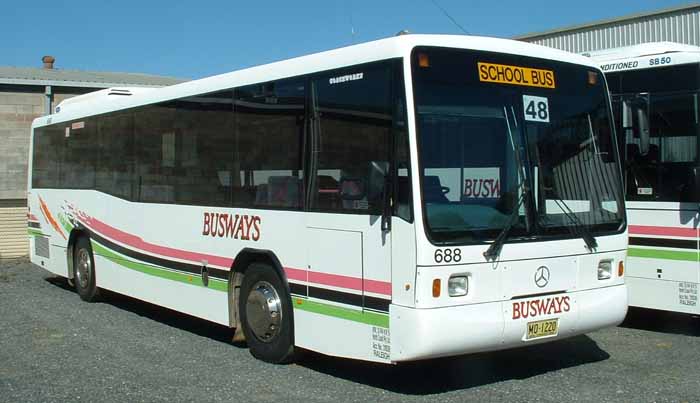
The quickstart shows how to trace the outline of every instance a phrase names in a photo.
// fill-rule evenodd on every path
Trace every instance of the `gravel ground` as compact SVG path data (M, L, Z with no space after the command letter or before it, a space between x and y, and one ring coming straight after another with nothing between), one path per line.
M0 262L0 401L10 402L31 401L52 402L75 401L253 401L356 402L383 401L457 401L560 402L566 401L689 402L700 401L700 318L652 311L632 310L623 326L557 342L514 350L391 366L377 365L307 353L294 365L274 366L253 359L245 347L229 344L230 332L227 328L114 294L107 294L101 303L83 303L63 279L25 261Z

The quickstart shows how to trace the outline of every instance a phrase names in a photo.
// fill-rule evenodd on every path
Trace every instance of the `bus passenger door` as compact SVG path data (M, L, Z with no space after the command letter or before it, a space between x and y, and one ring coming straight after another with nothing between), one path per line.
M391 297L391 232L382 230L385 187L389 170L392 126L391 74L390 63L379 62L320 74L311 80L307 142L308 178L306 201L307 218L304 243L307 247L308 264L307 268L308 298L319 306L316 311L333 318L307 327L312 334L301 334L301 340L312 340L315 349L323 351L325 343L334 343L333 355L363 356L371 345L364 343L338 343L339 338L371 338L370 317L374 320L378 317L367 312L387 314ZM332 325L336 319L343 319L342 334L335 335L329 326L317 326L321 323ZM338 349L349 349L344 353L338 353Z

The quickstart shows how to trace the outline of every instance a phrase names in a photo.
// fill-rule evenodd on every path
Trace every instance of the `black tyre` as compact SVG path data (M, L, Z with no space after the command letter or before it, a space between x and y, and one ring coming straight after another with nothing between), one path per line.
M239 299L239 311L244 334L252 355L261 360L272 363L285 363L292 360L294 352L293 310L289 293L279 276L273 268L265 264L254 263L248 267L241 285L241 291Z
M99 297L99 290L96 285L94 259L89 238L82 236L76 242L74 246L73 261L75 289L82 300L89 302L95 302Z

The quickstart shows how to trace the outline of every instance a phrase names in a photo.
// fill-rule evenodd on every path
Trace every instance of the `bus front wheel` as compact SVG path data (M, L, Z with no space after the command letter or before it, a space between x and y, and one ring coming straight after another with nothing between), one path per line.
M89 238L82 236L76 240L73 256L74 278L74 282L76 290L81 299L88 302L93 302L97 300L99 296L99 290L96 285L94 260Z
M239 299L239 311L244 334L252 355L261 360L272 363L285 363L290 361L294 352L293 321L293 313L290 296L280 277L273 268L265 264L254 263L247 268L241 286L241 291Z

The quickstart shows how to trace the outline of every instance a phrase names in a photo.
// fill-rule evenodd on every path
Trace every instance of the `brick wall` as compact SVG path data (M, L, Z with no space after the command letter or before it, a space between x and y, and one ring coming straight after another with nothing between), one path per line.
M27 216L26 201L28 158L31 124L34 119L45 114L45 98L43 86L29 86L15 87L0 87L0 259L22 257L28 254ZM54 95L53 107L63 100L94 89L82 89L60 92Z

